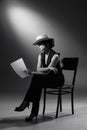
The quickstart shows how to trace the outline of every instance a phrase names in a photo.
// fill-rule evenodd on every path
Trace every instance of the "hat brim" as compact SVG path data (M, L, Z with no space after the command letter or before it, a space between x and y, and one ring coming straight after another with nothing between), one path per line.
M52 38L46 38L48 39L43 39L37 40L37 41L32 44L34 45L46 45L49 41L51 43L55 40Z

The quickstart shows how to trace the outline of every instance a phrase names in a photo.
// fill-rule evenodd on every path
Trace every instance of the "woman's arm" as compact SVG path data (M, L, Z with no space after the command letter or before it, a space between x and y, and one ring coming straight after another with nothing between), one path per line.
M41 55L38 56L38 57L37 70L37 71L47 73L51 72L49 71L51 70L47 67L42 67L41 59Z
M59 60L59 57L56 53L52 58L50 63L48 67L42 67L41 59L41 55L38 56L38 62L37 67L37 71L48 73L53 70L54 71L57 69L55 67Z

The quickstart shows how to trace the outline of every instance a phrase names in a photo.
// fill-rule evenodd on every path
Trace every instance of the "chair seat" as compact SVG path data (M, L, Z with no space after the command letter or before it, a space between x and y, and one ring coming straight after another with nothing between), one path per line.
M69 85L65 84L66 85L63 85L62 89L70 89L74 87L73 85Z
M61 87L61 94L67 94L71 93L71 89L75 86L71 85L63 85L65 86ZM59 89L59 87L57 88L49 88L46 92L47 94L58 95L60 87Z

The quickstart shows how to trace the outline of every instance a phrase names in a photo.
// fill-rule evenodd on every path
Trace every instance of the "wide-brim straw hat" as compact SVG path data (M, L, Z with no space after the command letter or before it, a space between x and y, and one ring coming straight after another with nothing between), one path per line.
M48 35L44 34L45 35L39 35L36 37L36 41L32 44L35 45L44 45L48 46L52 48L54 45L54 39L53 38L49 38Z

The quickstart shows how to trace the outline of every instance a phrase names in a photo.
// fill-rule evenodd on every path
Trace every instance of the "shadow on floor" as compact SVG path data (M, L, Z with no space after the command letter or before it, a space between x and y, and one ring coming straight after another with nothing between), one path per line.
M43 116L44 115L39 115L37 119L34 119L30 122L25 122L25 117L24 116L16 117L11 117L1 118L0 121L0 129L2 129L14 127L26 127L39 124L39 123L43 123L49 121L51 121L57 118L55 118L55 114L53 113L47 113L49 114L45 113L47 114ZM65 117L69 117L71 114L64 115L64 112L62 116L62 113L61 116L60 116L56 119L60 118Z
M49 115L45 116L39 115L37 119L33 119L33 121L29 122L25 122L25 117L21 116L22 117L13 117L1 118L0 121L0 129L2 129L14 127L25 127L30 126L41 123L53 120L55 118L50 116L51 115L47 116Z

